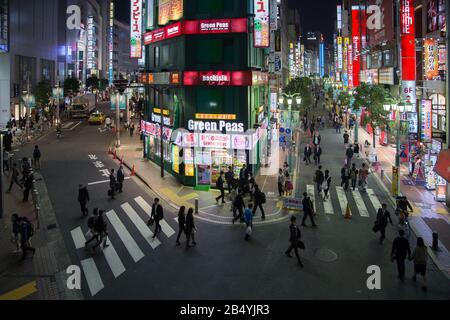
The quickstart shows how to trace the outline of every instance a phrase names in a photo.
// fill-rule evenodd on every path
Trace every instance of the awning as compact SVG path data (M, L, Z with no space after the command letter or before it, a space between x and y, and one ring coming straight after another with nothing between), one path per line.
M448 182L450 182L450 149L448 149L443 151L438 155L438 159L434 168L434 171L440 176Z

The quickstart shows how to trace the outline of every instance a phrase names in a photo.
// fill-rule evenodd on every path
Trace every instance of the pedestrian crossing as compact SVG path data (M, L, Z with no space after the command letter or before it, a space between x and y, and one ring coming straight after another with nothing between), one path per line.
M91 257L89 251L84 252L80 250L85 248L85 246L88 228L87 225L80 226L70 231L75 250L79 250L80 262L87 285L92 296L96 295L105 287L104 282L112 274L115 279L127 271L125 265L128 260L137 263L143 259L148 251L148 249L155 250L162 245L161 237L171 238L176 232L166 220L161 220L160 223L162 232L156 237L146 222L151 214L151 205L146 202L143 197L137 197L132 201L121 204L119 208L108 211L105 215L108 226L108 230L107 247L98 250L103 254ZM177 221L171 219L171 223L175 225ZM105 261L109 268L104 267ZM123 250L119 251L116 248Z
M344 216L347 206L352 197L356 207L356 212L351 211L353 215L358 214L362 217L369 218L371 212L375 215L377 211L381 206L381 203L379 199L376 195L373 189L366 189L366 192L362 192L357 189L353 190L350 188L346 191L340 186L331 187L328 194L329 198L323 202L322 197L314 198L315 190L314 185L306 185L306 191L313 202L315 208L320 208L323 204L324 213L328 215L332 215L336 213L340 213ZM334 203L338 202L338 210L335 210ZM322 211L317 209L316 209L316 211ZM369 207L371 203L372 207ZM337 199L337 201L333 200Z

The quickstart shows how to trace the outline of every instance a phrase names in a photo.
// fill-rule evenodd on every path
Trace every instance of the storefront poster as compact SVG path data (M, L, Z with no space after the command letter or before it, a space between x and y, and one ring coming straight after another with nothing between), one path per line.
M408 132L411 133L418 133L418 114L415 112L410 112L408 113L407 114L407 118L409 125Z
M143 9L143 5L142 0L131 0L131 8L130 13L131 17L130 22L130 58L135 58L142 59L142 25Z
M392 167L392 195L394 196L398 196L399 194L399 171L400 171L398 167Z
M200 143L199 147L204 148L217 148L230 149L231 147L231 137L230 135L218 134L202 134L200 137Z
M180 170L180 150L178 146L176 145L172 145L172 168L175 173L179 174Z
M432 138L432 101L430 100L422 100L422 109L421 116L422 114L421 133L421 141L424 142L430 142Z
M197 184L200 185L205 185L209 186L211 183L211 166L209 165L197 165Z
M436 80L439 76L439 47L438 40L434 39L424 39L424 74L425 80Z
M180 20L183 16L183 0L159 0L159 5L158 24L160 25L164 25L168 23L170 21L175 21Z
M269 0L254 0L254 12L255 16L254 21L254 46L258 48L266 48L270 46L270 34L269 11Z

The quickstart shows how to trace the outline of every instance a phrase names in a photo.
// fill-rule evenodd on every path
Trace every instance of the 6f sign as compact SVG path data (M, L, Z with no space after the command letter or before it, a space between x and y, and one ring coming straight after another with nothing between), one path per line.
M66 21L66 25L68 30L80 30L81 28L81 10L79 6L75 5L72 5L67 7L67 9L66 13L68 16Z

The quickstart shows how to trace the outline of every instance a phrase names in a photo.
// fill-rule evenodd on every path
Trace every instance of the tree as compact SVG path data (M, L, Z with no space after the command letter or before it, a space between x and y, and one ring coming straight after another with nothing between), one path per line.
M338 96L338 102L340 102L340 105L343 106L348 106L350 103L351 98L350 94L346 91L341 91Z
M51 95L52 93L52 89L51 85L49 81L44 80L44 81L39 82L36 87L36 102L39 107L43 107L49 104Z
M312 105L313 98L312 95L311 86L312 88L312 83L311 79L307 77L298 78L300 77L298 77L291 80L284 90L287 94L292 94L299 93L302 99L301 106L299 107L303 110L304 110Z
M65 79L64 84L64 91L65 95L70 96L74 96L79 92L80 88L80 83L78 79L74 77L70 77L70 78Z
M86 87L91 89L94 90L99 89L100 85L100 81L99 79L96 75L92 75L92 76L86 79Z

